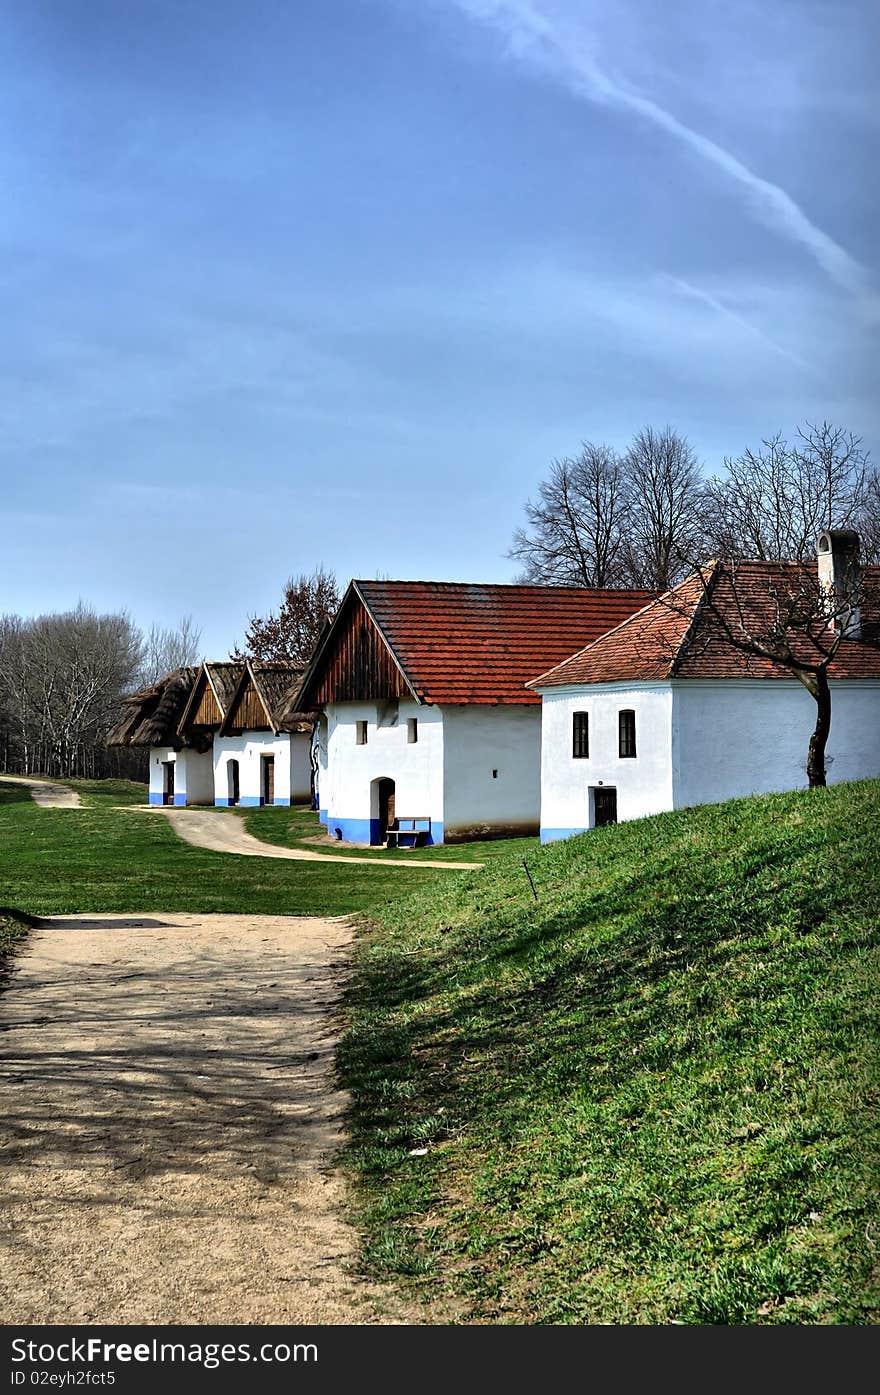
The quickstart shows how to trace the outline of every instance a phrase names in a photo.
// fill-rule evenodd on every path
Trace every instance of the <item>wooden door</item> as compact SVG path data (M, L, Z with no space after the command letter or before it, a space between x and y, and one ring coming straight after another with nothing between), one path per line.
M595 827L611 824L615 824L617 820L617 791L613 788L595 788L594 793L594 803Z
M175 762L164 762L164 769L165 774L164 785L164 804L173 805L174 801L175 779Z
M262 783L263 787L262 791L264 804L269 805L274 805L274 756L264 756L262 759Z

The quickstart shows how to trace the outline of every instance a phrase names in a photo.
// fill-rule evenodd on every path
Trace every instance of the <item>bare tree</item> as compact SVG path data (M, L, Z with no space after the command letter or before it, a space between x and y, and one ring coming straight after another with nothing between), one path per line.
M103 735L115 715L120 696L134 682L142 657L141 635L125 613L100 615L81 603L72 611L25 620L7 615L0 626L0 681L9 725L16 738L15 762L26 773L39 770L60 775L96 773L95 752L102 747Z
M685 583L664 594L657 603L688 621L687 653L689 662L698 656L729 651L785 669L806 688L816 703L816 723L809 742L805 767L810 788L826 785L826 748L831 725L832 706L829 672L845 641L861 637L861 613L867 602L874 610L879 598L866 583L859 562L858 535L848 531L825 531L819 538L819 561L778 562L728 559L694 567Z
M686 573L684 558L701 554L704 534L702 520L704 487L696 455L685 437L668 425L660 431L647 426L636 434L623 460L626 488L626 574L629 585L662 591L673 585Z
M764 440L759 451L747 450L736 458L725 458L725 475L711 477L705 488L705 519L710 541L710 551L717 555L800 561L813 557L817 535L824 529L854 529L862 535L865 560L877 558L880 545L880 497L876 473L859 437L826 421L818 425L804 423L791 443L780 434Z
M154 623L146 633L143 640L144 656L139 677L139 685L149 686L176 669L196 664L200 656L201 628L195 625L191 614L182 616L175 627L164 628Z
M304 665L308 662L326 623L336 614L340 600L335 574L320 565L310 574L302 573L289 579L286 584L281 605L277 612L271 612L265 617L251 616L244 640L244 649L235 648L231 657L239 660L247 658L269 661L287 661Z
M621 460L609 445L585 441L577 457L552 461L549 478L540 484L538 501L525 504L529 530L517 529L508 556L522 562L520 582L604 588L626 584L622 564L627 508Z

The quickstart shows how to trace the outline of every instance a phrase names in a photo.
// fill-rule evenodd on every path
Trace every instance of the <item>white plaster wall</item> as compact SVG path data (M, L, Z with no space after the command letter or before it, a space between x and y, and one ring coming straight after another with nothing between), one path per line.
M302 802L309 800L311 793L311 767L310 760L311 734L295 732L290 734L289 741L290 763L289 779L290 797L292 801Z
M806 763L809 738L815 724L816 703L797 680L685 682L674 684L674 766L675 808L755 794L807 787ZM880 682L832 682L832 723L827 749L827 778L830 783L880 776Z
M326 713L322 713L315 725L312 736L313 749L317 752L317 771L316 776L319 805L320 810L327 810L330 791L330 779L328 767L328 721Z
M177 754L172 747L151 747L149 758L149 797L161 796L164 792L164 762L173 761L176 766ZM178 773L175 767L175 782Z
M239 760L239 790L241 803L259 801L261 794L261 755L275 755L274 790L276 800L290 799L291 758L290 753L290 737L288 733L246 732L237 736L214 737L214 798L228 799L229 785L227 766L230 759Z
M444 739L445 837L501 830L537 832L540 817L541 705L476 705L443 707Z
M328 826L332 832L333 820L368 820L376 814L371 809L371 784L375 779L388 778L395 780L396 809L399 816L431 817L433 823L442 825L444 810L443 773L443 719L439 708L419 705L413 701L402 701L398 704L373 703L340 703L327 706L327 768L321 779L321 804L329 811ZM367 720L369 736L365 745L356 744L356 722ZM418 719L418 741L408 743L407 719Z
M589 788L601 784L617 790L618 821L627 821L673 808L672 753L672 693L668 684L596 684L577 689L547 689L542 698L541 829L557 836L586 829L592 825ZM637 757L620 758L618 716L621 708L635 711ZM589 757L573 757L573 713L586 711L589 715Z
M185 794L187 805L209 805L214 803L213 754L211 750L199 752L191 748L186 748L177 754L175 775L176 779L175 788L176 792Z

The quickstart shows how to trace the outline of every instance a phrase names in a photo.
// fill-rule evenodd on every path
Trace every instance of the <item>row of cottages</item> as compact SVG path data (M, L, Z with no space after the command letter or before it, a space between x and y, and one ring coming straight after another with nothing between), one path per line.
M776 562L713 562L588 646L528 685L542 697L541 839L548 842L604 824L727 799L805 787L807 747L818 716L816 701L788 669L734 647L725 633L770 633L777 604L803 593L804 575L801 565ZM862 605L836 619L845 633L829 672L833 714L825 761L829 784L880 776L880 567L865 567L861 579ZM858 539L853 533L827 532L819 539L818 581L831 596L847 594L858 566Z
M200 805L235 806L284 805L311 799L311 735L314 715L300 710L298 700L302 670L288 663L232 662L204 662L200 667L180 669L128 698L123 716L110 736L110 744L149 747L149 802L156 805Z
M765 622L779 596L802 585L803 571L792 563L744 563L735 567L718 561L661 597L646 592L384 581L353 581L303 680L300 704L321 712L315 731L320 816L331 836L353 842L411 844L539 832L543 841L674 808L805 786L806 749L816 720L816 702L789 670L731 647L705 596L733 629L743 619ZM830 782L880 776L880 568L865 568L866 602L861 614L853 613L830 674L834 714L826 764ZM819 578L833 592L858 563L852 535L825 534L820 541Z
M540 822L541 760L541 698L527 680L612 628L654 596L646 591L422 582L354 580L350 585L334 620L321 639L302 683L300 705L320 712L315 735L319 814L331 837L357 843L435 844L478 837L537 833Z

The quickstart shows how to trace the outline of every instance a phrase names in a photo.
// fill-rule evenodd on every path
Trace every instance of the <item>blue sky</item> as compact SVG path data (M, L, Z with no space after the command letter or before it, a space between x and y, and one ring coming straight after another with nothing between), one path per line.
M868 0L614 0L35 0L6 0L0 20L0 460L3 466L0 609L32 613L85 601L165 624L190 611L202 627L205 652L221 657L242 633L248 616L276 605L286 576L324 562L345 582L351 575L511 581L508 541L549 462L589 437L623 445L640 425L671 423L688 436L707 466L805 418L842 422L880 455L877 366L880 331L880 111L875 96L880 9Z

